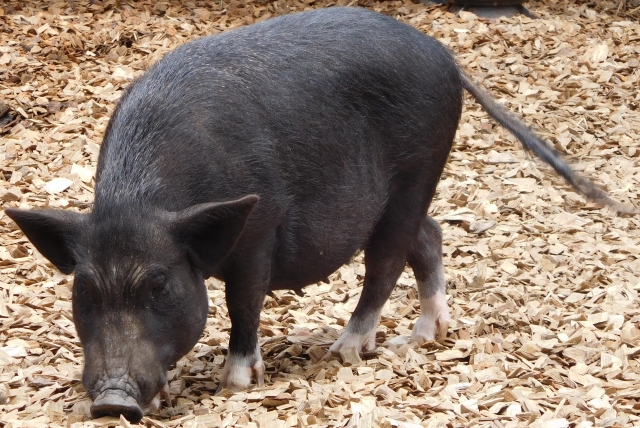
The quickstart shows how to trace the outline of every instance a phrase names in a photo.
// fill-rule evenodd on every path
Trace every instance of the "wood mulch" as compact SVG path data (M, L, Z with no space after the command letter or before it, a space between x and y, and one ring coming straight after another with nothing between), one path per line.
M364 270L361 254L331 277L329 282L307 287L305 297L278 291L266 300L259 334L268 374L264 388L214 395L228 344L229 320L220 283L209 281L210 316L200 343L170 371L173 407L145 417L140 425L148 427L453 427L618 427L640 425L640 282L640 219L620 217L583 199L539 161L523 152L519 143L467 97L456 144L431 210L444 229L444 256L453 320L446 343L407 343L419 310L413 273L407 268L384 310L378 332L378 349L361 357L347 354L330 361L319 360L346 324L360 293ZM115 1L5 1L0 4L0 198L1 207L86 209L90 207L98 147L115 102L130 81L173 47L199 36L224 31L280 14L337 4L326 0ZM570 156L574 168L604 187L619 201L634 204L638 195L640 143L640 23L632 1L624 12L615 1L527 3L540 19L517 16L489 22L465 11L456 16L442 7L410 2L369 0L337 3L365 6L393 16L439 39L455 52L464 68L510 109L520 114L558 149ZM88 417L89 401L80 381L83 356L71 319L71 277L60 274L36 252L6 215L0 210L0 427L87 427L134 426L123 419Z

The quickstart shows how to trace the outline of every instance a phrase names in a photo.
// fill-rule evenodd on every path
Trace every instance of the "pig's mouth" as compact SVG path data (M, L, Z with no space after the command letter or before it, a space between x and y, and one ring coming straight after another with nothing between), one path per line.
M165 385L147 405L141 406L129 389L111 388L104 389L96 396L90 409L92 417L97 418L105 416L112 416L117 417L121 415L125 417L129 422L135 423L139 422L145 414L155 412L159 410L163 398L167 406L171 407L171 397L169 391L169 387L166 382Z

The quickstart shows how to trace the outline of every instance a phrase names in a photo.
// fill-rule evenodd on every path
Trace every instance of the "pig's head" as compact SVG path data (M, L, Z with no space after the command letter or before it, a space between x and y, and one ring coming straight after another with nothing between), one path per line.
M7 209L7 214L15 221L38 250L62 272L68 274L76 272L72 295L74 323L84 350L85 361L83 383L93 400L91 412L94 417L123 414L130 421L139 421L145 412L159 405L159 396L168 397L167 374L168 368L193 347L204 330L208 309L205 280L232 250L258 197L253 195L229 202L200 204L178 212L138 210L127 209L107 215L97 211L87 214L53 210L35 211Z

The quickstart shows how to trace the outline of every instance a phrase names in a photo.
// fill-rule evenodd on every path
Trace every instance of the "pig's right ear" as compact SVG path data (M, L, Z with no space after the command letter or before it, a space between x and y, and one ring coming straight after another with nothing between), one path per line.
M55 210L47 210L33 211L8 208L5 211L9 217L15 221L38 251L59 269L63 274L71 274L75 268L76 261L72 251L72 245L73 237L77 234L84 219L85 215L69 211Z
M187 249L190 258L195 267L202 272L205 277L210 276L213 268L231 252L236 242L242 233L248 218L255 205L259 200L258 195L250 195L233 201L206 203L193 206L178 212L173 220L173 233L177 238Z

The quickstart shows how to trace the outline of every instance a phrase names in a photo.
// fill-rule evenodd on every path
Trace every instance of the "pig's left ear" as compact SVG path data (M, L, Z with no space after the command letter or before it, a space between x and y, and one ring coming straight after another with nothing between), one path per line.
M5 210L6 214L15 221L38 251L59 269L62 273L71 274L75 268L76 262L73 250L75 238L80 231L85 218L84 214L69 211L55 210L23 210L11 208Z
M206 277L210 276L213 268L231 252L242 232L247 220L259 197L255 195L250 195L233 201L206 203L193 206L178 212L173 221L173 232L179 241L186 246L192 262Z

